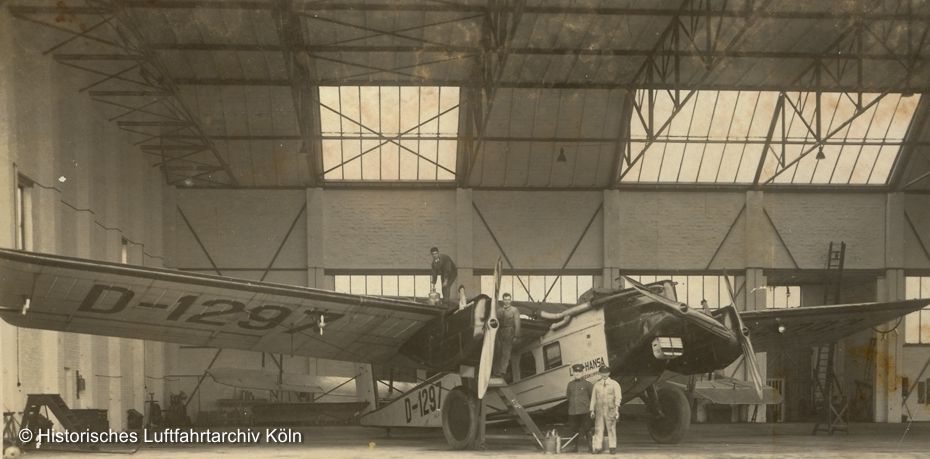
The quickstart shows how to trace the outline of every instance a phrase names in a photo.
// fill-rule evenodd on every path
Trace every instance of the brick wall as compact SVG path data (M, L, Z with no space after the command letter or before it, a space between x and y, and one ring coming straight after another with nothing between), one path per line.
M42 56L37 44L43 40L22 39L24 24L0 12L0 51L5 65L0 65L0 223L0 246L12 247L13 191L17 174L35 182L29 191L33 199L33 250L100 260L119 261L122 237L128 239L132 263L159 266L163 256L161 213L164 179L158 170L150 167L144 154L133 145L134 139L107 119L114 116L77 90L86 84L86 74L79 74ZM137 350L152 343L34 330L18 330L4 322L0 323L0 405L6 410L21 410L28 392L60 393L69 405L84 408L109 409L112 428L123 428L126 409L144 410L140 398L145 373L156 378L161 376L157 369L144 368L136 362L107 359L111 349ZM75 373L80 371L88 386L79 399L75 391ZM161 359L159 351L151 353L152 358Z
M581 242L568 264L568 268L589 268L600 269L603 265L603 211L598 212L586 234L585 227L595 214L603 199L601 192L515 192L475 191L473 200L506 253L517 269L529 269L534 268L557 269L567 260L572 249L582 236ZM474 257L476 267L492 268L500 252L477 213L473 211Z
M174 225L175 267L187 269L196 268L213 273L206 252L222 271L230 268L251 270L259 277L264 269L274 260L273 268L301 273L299 285L306 285L307 251L306 212L300 213L306 199L304 190L177 190L177 204L190 223L193 233L176 210ZM228 275L249 278L253 277L237 271L228 271ZM275 259L274 257L286 236L287 240ZM196 241L195 232L203 247ZM287 235L293 223L293 230Z
M455 226L456 194L454 190L434 190L428 191L406 190L402 191L364 190L326 190L324 194L324 260L326 268L410 268L427 269L430 263L429 248L436 245L444 252L456 259L456 231Z
M910 219L913 227L905 221L902 227L904 243L904 260L906 268L917 269L930 269L930 258L924 250L930 251L930 196L924 195L906 195L905 200L905 211Z
M802 269L822 269L825 265L825 259L830 241L845 241L847 245L845 268L884 268L884 242L885 196L881 194L843 193L836 194L824 193L766 193L764 205L786 244Z
M621 269L704 269L714 259L713 267L739 268L745 266L743 248L745 213L741 216L715 258L714 253L738 215L745 201L745 195L741 193L621 192L619 196L621 208L617 234L607 236L619 239L618 258Z

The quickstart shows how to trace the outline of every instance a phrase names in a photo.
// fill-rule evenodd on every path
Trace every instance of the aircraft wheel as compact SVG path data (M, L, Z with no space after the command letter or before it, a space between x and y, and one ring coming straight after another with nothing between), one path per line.
M15 446L9 446L4 450L3 457L5 459L14 459L22 456L22 451L19 447Z
M690 427L691 419L691 409L687 398L683 391L672 387L665 386L658 389L658 404L664 416L650 420L647 425L650 435L657 443L668 444L675 444L680 442Z
M442 430L447 442L452 449L457 450L465 449L471 446L477 436L478 428L479 407L477 397L463 385L451 390L445 397L442 404Z

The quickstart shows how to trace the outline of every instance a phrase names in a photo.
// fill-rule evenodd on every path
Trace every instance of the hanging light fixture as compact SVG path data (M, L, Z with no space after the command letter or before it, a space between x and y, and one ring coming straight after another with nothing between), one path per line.
M567 162L567 158L565 154L564 147L560 147L560 151L558 156L557 158L557 162L563 162L561 163Z
M823 150L823 146L822 144L818 146L818 151L816 157L817 160L821 160L826 158Z

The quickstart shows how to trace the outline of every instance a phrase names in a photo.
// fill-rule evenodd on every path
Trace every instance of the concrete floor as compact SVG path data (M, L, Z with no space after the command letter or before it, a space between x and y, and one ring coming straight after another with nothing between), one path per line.
M694 425L685 440L680 445L658 445L651 440L643 424L630 422L621 430L619 455L638 457L838 457L930 457L930 423L898 424L855 424L850 427L851 433L832 436L810 436L811 424L710 424ZM493 431L486 451L449 451L439 431L424 430L396 432L388 439L383 430L357 427L321 427L317 428L301 428L305 443L298 445L249 445L170 447L146 447L135 453L133 458L209 458L254 456L274 458L309 457L370 457L407 459L413 457L525 456L542 454L528 441L511 439L504 430ZM30 452L27 457L114 457L115 450L108 454L77 454L44 449ZM577 453L574 457L591 457Z

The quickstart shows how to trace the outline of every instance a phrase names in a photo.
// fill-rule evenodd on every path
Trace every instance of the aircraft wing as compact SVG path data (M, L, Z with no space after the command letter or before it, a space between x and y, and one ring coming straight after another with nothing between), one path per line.
M930 304L930 299L923 299L881 303L869 303L804 307L788 309L771 309L741 312L741 316L745 325L750 329L750 336L756 352L772 351L788 347L808 347L830 343L859 331L878 326L898 319L909 313L920 309ZM783 332L778 331L780 325L785 327Z
M274 372L261 370L252 370L233 368L212 368L205 371L216 383L238 388L277 391L312 392L319 393L323 392L322 387L316 382L312 376L288 373L278 374Z
M343 294L330 291L167 270L0 249L0 317L11 324L22 327L161 341L191 345L302 355L354 362L387 363L397 354L397 349L426 322L443 314L442 308L406 300Z

